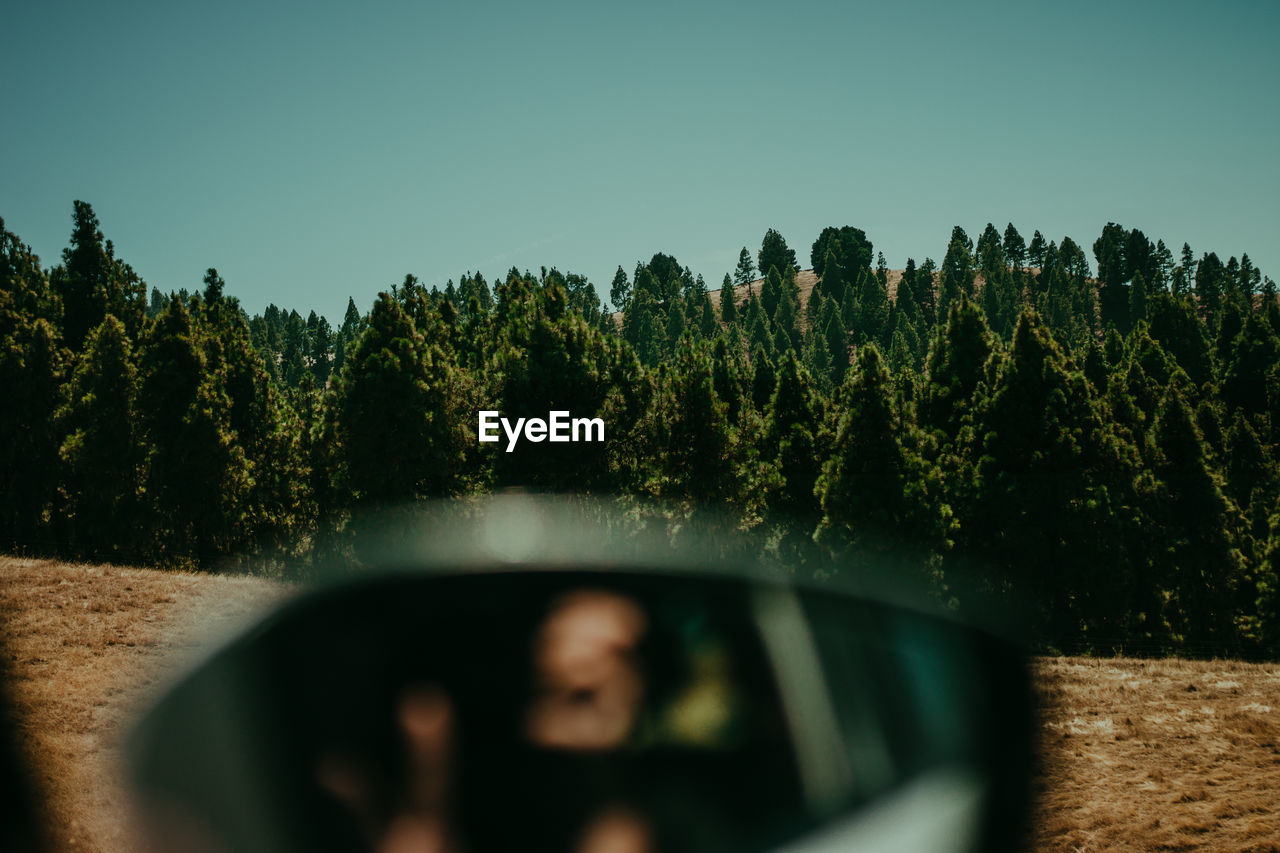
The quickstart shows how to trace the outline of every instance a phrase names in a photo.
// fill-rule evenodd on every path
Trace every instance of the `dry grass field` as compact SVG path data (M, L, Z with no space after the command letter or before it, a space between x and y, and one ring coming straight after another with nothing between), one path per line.
M1071 659L1041 659L1034 664L1043 711L1040 740L1043 768L1035 784L1040 806L1030 847L1031 851L1280 851L1280 665L1224 662ZM286 593L266 580L0 558L0 641L9 657L22 732L47 798L58 850L123 851L134 850L118 771L116 742L133 711L212 641Z
M1037 660L1036 681L1043 708L1040 741L1043 769L1036 786L1041 805L1032 846L1035 851L1183 851L1199 850L1280 853L1280 665L1219 661L1072 659Z
M259 609L284 594L278 586L256 579L85 565L0 557L0 646L9 657L7 669L15 679L10 688L19 716L19 727L47 805L55 850L130 851L138 848L130 834L127 805L119 780L118 739L135 710L181 670L182 666Z

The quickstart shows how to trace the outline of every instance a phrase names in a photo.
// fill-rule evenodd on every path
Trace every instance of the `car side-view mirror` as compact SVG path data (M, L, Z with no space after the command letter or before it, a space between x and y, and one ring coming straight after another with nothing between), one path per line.
M711 568L703 555L605 557L601 550L575 557L545 517L535 527L553 548L471 547L446 568L427 556L432 538L401 543L399 558L298 596L206 661L168 693L139 724L130 746L136 797L148 840L159 850L258 851L488 851L1011 850L1019 844L1026 808L1031 713L1026 669L1014 644L922 605L739 569Z

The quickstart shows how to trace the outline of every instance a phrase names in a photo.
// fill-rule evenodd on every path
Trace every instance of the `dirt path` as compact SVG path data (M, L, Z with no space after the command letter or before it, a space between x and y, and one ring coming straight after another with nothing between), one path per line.
M35 758L35 773L47 800L56 850L117 851L137 849L131 838L119 763L119 741L139 707L182 670L183 666L262 607L283 595L281 587L256 579L58 563L54 561L0 558L0 642L9 658L13 694L26 747Z

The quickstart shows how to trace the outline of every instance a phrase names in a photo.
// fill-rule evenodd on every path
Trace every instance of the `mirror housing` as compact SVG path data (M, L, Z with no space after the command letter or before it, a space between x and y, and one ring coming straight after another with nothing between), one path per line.
M589 850L596 832L615 831L636 841L630 849L697 850L1014 850L1020 844L1027 809L1032 711L1028 673L1018 644L988 628L965 623L935 603L865 569L850 577L804 582L758 562L739 534L649 535L600 508L511 497L413 520L361 540L361 569L345 568L286 604L210 658L167 694L138 726L129 749L141 814L157 848L230 851L391 850L407 821L447 848Z

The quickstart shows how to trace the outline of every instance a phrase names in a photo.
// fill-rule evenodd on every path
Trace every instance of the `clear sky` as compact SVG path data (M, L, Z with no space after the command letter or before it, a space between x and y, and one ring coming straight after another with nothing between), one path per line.
M0 29L0 218L52 266L70 235L73 199L89 200L118 251L153 287L197 289L204 269L214 265L251 313L271 302L339 319L350 294L362 308L410 271L434 286L477 268L491 279L510 268L556 267L586 274L604 297L614 269L665 251L717 286L744 244L755 252L767 227L778 228L807 267L810 244L824 225L861 226L894 268L911 256L941 258L953 224L976 236L987 221L1091 245L1109 219L1200 252L1248 253L1267 275L1280 279L1280 2L733 3L697 5L649 3L283 3L73 2L7 3Z

